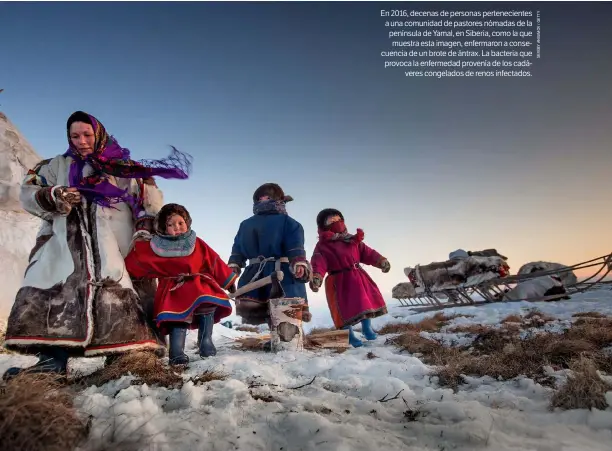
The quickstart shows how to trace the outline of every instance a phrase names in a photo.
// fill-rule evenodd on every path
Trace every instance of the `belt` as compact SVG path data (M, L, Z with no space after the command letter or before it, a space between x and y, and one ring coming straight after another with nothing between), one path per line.
M264 262L277 261L283 263L289 263L289 258L287 257L278 257L280 258L272 257L254 257L256 258L249 259L249 265L258 264Z
M351 266L344 268L336 270L332 270L328 271L328 274L333 275L343 272L351 271L352 270L361 268L362 267L358 264L360 263L353 263Z
M255 274L252 278L249 283L255 281L262 272L266 264L270 262L275 262L275 271L281 271L281 263L289 263L289 257L264 257L262 256L249 259L249 266L255 265L259 265L259 266Z
M174 291L182 286L186 280L192 280L198 277L204 277L212 280L208 274L200 273L182 273L177 276L173 277L165 277L162 279L173 279L177 281L176 285L169 291Z

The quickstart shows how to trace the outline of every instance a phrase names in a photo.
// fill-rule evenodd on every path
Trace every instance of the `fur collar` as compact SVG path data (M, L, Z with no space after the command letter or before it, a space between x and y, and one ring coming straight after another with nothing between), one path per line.
M262 214L287 214L285 203L285 201L280 200L269 200L265 201L258 202L253 205L253 214L257 215Z
M163 257L181 257L190 255L194 252L197 236L195 231L191 230L183 234L175 236L165 235L154 235L150 242L151 248L156 255Z

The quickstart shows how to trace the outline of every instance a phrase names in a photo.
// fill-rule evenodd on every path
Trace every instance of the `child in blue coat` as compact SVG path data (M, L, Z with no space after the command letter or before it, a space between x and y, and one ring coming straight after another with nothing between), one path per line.
M244 270L238 282L238 289L247 284L268 276L276 270L282 270L285 276L280 283L269 285L253 290L238 297L236 304L236 314L242 317L243 323L257 325L270 322L268 307L269 299L284 297L288 299L303 299L306 305L301 318L308 323L312 318L307 306L306 284L311 278L312 270L304 248L304 231L302 225L287 214L286 203L293 200L292 196L287 196L279 185L274 183L266 183L257 188L253 195L253 215L241 223L235 238L228 264L238 275Z

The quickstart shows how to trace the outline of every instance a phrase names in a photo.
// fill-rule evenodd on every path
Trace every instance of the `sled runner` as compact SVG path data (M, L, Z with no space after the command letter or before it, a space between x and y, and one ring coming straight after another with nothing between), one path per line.
M467 262L458 265L458 260L436 263L422 267L418 265L414 268L406 268L405 272L410 281L397 284L393 289L392 297L399 300L401 306L410 307L418 311L428 311L470 305L477 305L494 302L514 302L521 301L536 302L569 299L571 295L597 289L612 289L612 281L607 279L612 271L612 253L571 266L545 262L535 262L524 265L520 268L517 275L501 275L507 267L500 266L497 277L495 273L495 265L487 265L495 261ZM574 271L592 268L592 275L578 283Z

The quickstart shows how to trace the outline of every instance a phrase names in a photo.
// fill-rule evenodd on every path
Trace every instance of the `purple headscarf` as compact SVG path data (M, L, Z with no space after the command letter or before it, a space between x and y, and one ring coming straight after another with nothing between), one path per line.
M174 146L170 156L162 160L143 160L137 161L131 160L129 150L120 146L116 139L107 133L102 123L93 116L81 111L77 111L71 115L67 122L67 131L69 147L64 155L74 158L69 173L69 182L71 187L76 187L83 196L89 200L103 206L108 207L115 203L126 202L133 208L136 218L142 209L142 194L136 198L108 181L108 176L113 176L121 178L140 178L145 179L156 176L168 179L187 179L193 157L179 151ZM93 128L95 139L93 153L83 156L73 147L70 137L70 125L75 122L82 122L90 124ZM87 162L94 170L91 176L83 177L83 169Z

